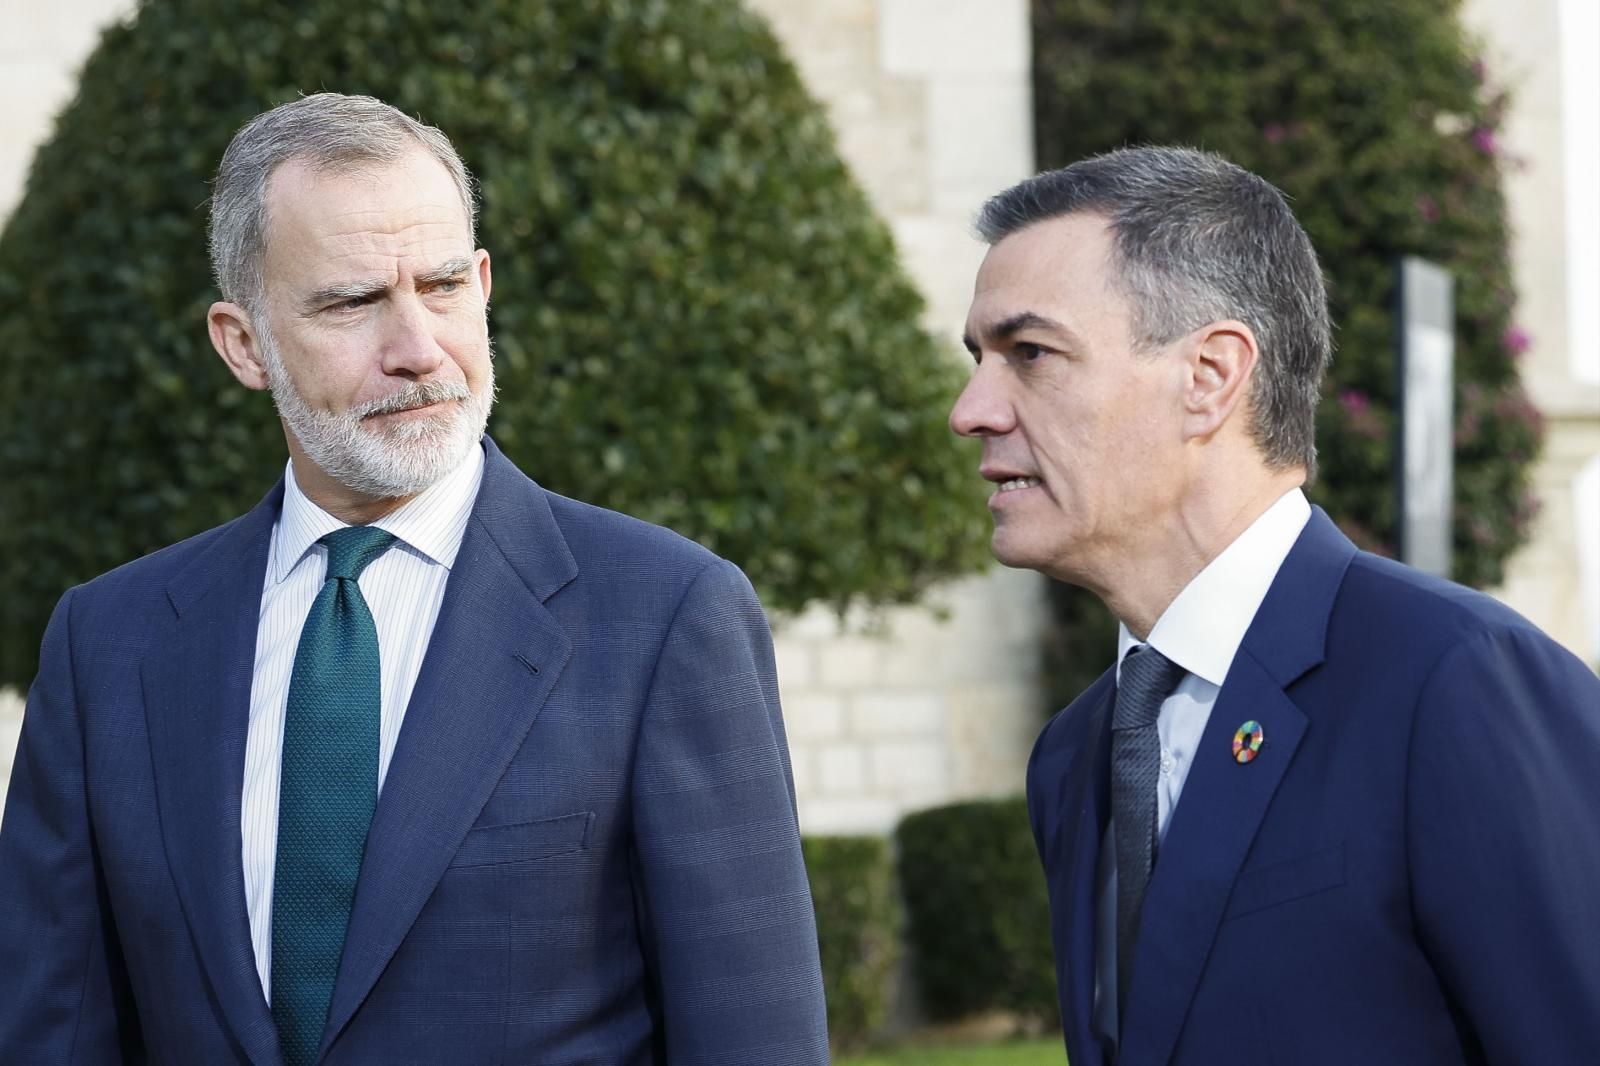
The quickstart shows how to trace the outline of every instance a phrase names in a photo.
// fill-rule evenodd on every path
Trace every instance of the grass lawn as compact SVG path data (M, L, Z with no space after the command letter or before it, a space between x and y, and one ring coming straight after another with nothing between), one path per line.
M913 1047L835 1059L834 1066L1066 1066L1065 1053L1059 1036L1042 1040L956 1047Z

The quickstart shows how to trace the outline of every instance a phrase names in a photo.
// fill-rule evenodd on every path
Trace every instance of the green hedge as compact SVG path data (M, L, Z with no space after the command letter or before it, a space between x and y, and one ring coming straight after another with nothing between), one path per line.
M965 802L915 813L903 819L896 832L900 881L905 899L912 969L923 1007L934 1020L953 1020L981 1010L1009 1010L1033 1025L1057 1026L1059 1020L1046 889L1030 828L1024 799Z
M425 5L405 0L160 0L108 31L84 67L79 90L36 157L22 198L0 239L0 633L0 683L27 683L48 610L67 585L224 520L252 505L279 474L286 453L267 397L239 389L207 344L204 314L213 298L205 249L207 183L232 132L255 112L321 89L374 94L446 131L482 182L482 239L495 258L493 317L502 400L490 428L506 451L545 486L674 527L745 566L770 608L912 601L933 582L982 565L988 528L971 454L950 436L944 419L963 376L957 359L918 325L923 302L897 261L891 237L838 157L827 122L764 22L731 0L497 0Z
M892 985L901 954L900 927L901 915L889 840L883 837L806 837L802 843L816 913L831 1042L837 1049L861 1046L883 1025L888 1013Z
M1342 0L1336 4L1277 0L1141 0L1033 0L1036 131L1039 165L1053 167L1131 142L1203 145L1268 178L1285 191L1317 248L1329 281L1338 350L1317 423L1322 477L1311 493L1360 546L1391 555L1396 547L1396 505L1392 466L1395 427L1394 260L1401 254L1417 254L1443 264L1457 279L1454 577L1479 587L1501 581L1506 558L1527 539L1535 509L1530 468L1540 446L1542 425L1519 385L1517 363L1531 339L1515 322L1501 175L1509 162L1498 138L1507 97L1490 84L1458 20L1457 0ZM1064 640L1104 630L1104 610L1069 591L1057 597ZM1111 653L1096 645L1097 664Z

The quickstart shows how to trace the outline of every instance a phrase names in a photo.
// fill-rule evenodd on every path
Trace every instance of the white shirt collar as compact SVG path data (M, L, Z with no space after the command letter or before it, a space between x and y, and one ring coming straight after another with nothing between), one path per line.
M1249 627L1277 573L1312 513L1303 492L1297 487L1284 494L1188 583L1158 619L1147 642L1186 671L1220 688ZM1139 643L1125 626L1119 626L1118 669L1127 652Z
M371 524L388 531L411 550L450 570L454 563L482 480L485 453L479 445L449 474L410 501ZM297 485L291 461L286 468L284 497L267 567L269 585L285 579L323 535L348 525L311 501Z

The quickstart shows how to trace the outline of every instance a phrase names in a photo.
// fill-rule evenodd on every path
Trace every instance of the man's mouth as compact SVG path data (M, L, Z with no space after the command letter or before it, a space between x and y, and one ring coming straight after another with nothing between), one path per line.
M357 412L361 421L384 416L399 416L401 421L431 416L434 409L448 401L464 401L470 397L470 392L463 383L427 383L413 385L384 398L367 404Z
M1041 479L1034 477L1017 477L998 482L997 493L1005 493L1041 485Z
M426 411L431 409L444 401L428 401L399 407L388 408L370 413L366 417L370 418L397 415L404 415L409 413Z

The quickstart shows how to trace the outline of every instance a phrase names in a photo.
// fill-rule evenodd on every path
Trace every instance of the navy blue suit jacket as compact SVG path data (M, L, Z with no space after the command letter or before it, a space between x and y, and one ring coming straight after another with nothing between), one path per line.
M1145 899L1118 1066L1428 1066L1485 1062L1569 1066L1600 1061L1600 680L1516 613L1482 595L1357 550L1318 509L1287 558L1231 665L1175 810ZM1097 858L1109 815L1109 722L1115 679L1110 671L1046 726L1027 771L1030 815L1048 881L1065 1040L1072 1066L1101 1066L1104 1058L1091 1030ZM1255 761L1239 765L1231 755L1232 734L1246 719L1260 722L1265 741Z
M329 1064L591 1064L826 1064L828 1053L817 946L766 620L739 569L668 531L543 491L488 443L484 477L372 823L320 1060ZM242 885L240 807L252 662L270 531L280 507L281 487L243 518L120 568L66 594L52 618L29 699L0 844L0 1063L278 1064L281 1053L253 960Z

